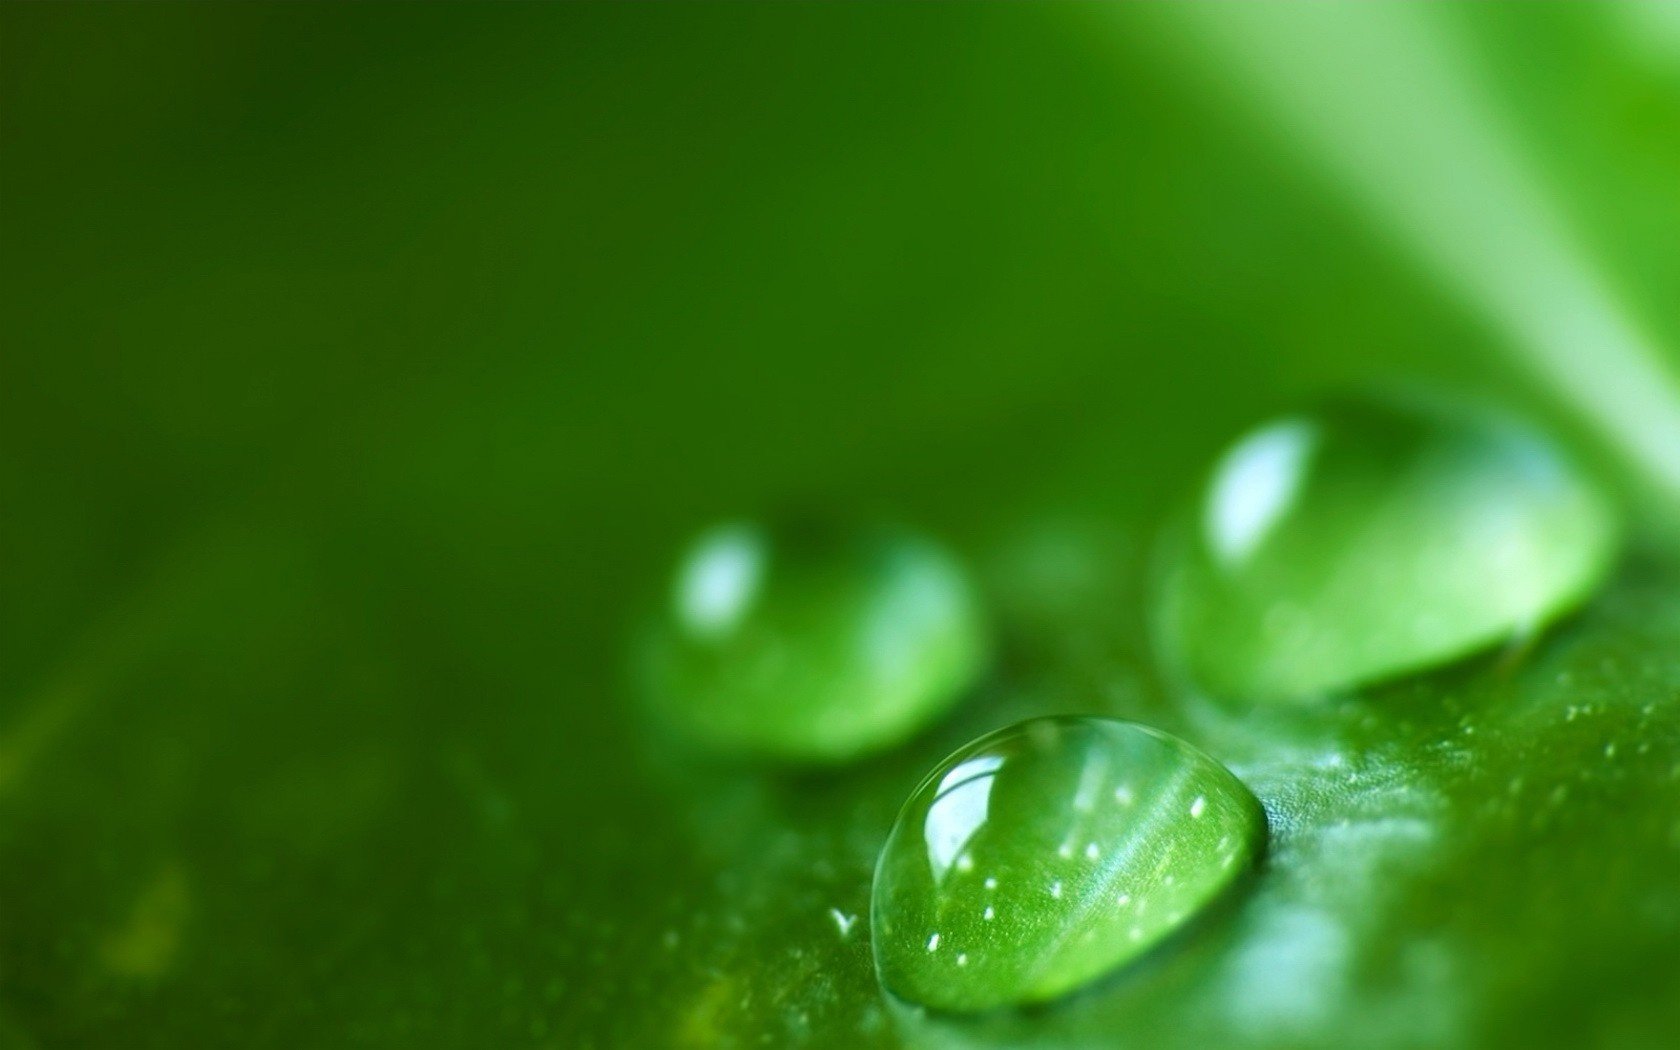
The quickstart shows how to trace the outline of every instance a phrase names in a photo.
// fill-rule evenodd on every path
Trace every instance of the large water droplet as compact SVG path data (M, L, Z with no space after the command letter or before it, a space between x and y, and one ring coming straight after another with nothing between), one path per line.
M1192 517L1171 533L1158 612L1160 638L1166 659L1202 688L1218 696L1259 700L1308 698L1359 687L1448 661L1537 628L1583 598L1603 577L1615 551L1617 528L1608 502L1551 443L1526 426L1488 413L1396 400L1363 399L1338 401L1312 413L1271 422L1241 439L1218 463Z
M838 761L900 742L947 709L978 676L986 653L986 637L971 586L955 562L931 542L905 532L883 528L846 529L801 523L772 528L748 524L723 525L700 536L679 567L666 613L658 624L645 659L654 704L690 735L723 750L801 761Z
M945 1011L970 1011L1049 1000L1076 988L1142 954L1190 921L1253 866L1263 849L1266 829L1263 810L1249 791L1224 767L1181 740L1133 723L1086 717L1032 719L983 737L950 756L920 785L905 804L879 858L873 890L872 919L876 968L885 987L903 999Z

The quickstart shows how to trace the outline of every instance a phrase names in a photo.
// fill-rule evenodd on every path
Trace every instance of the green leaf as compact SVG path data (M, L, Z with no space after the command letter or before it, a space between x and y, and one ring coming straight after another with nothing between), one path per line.
M1635 516L1637 551L1576 614L1530 644L1320 707L1239 712L1194 700L1161 679L1146 631L1147 573L1163 515L1233 436L1325 389L1402 373L1510 403L1588 450L1662 447L1606 439L1554 384L1537 391L1505 324L1496 325L1303 170L1285 118L1228 106L1197 85L1204 54L1173 36L1063 8L429 8L417 9L8 6L0 53L0 333L0 544L0 1042L8 1046L1174 1046L1648 1045L1679 1027L1680 563L1668 518ZM1105 982L1034 1011L949 1024L890 1009L874 975L867 913L873 865L902 801L938 760L984 732L1047 712L1130 718L1181 736L1235 770L1269 810L1270 859L1228 906ZM997 667L951 714L895 751L821 774L726 762L689 751L632 703L628 650L683 542L707 522L810 502L909 521L973 568L1000 643ZM1443 14L1610 283L1672 367L1680 100L1671 54L1638 46L1619 9ZM1610 473L1637 508L1640 480Z

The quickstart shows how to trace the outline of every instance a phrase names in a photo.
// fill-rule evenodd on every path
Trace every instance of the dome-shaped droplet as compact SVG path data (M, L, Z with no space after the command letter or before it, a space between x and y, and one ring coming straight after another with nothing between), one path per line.
M885 527L857 529L796 524L776 528L733 523L701 535L681 562L668 602L644 656L653 704L689 735L722 750L799 761L838 761L900 742L943 712L974 682L983 666L987 643L975 597L961 568L932 542Z
M872 904L873 943L878 974L887 990L911 1002L945 1011L971 1011L1050 1000L1073 990L1143 953L1188 923L1252 867L1264 849L1265 812L1249 791L1224 767L1183 741L1137 724L1086 716L1032 719L981 738L949 757L916 789L902 810L876 865Z
M1582 599L1603 578L1616 547L1616 520L1605 499L1551 443L1530 428L1496 415L1421 403L1364 399L1335 402L1318 411L1272 422L1243 437L1218 462L1192 514L1170 534L1158 611L1160 640L1167 661L1212 695L1253 700L1299 699L1343 691L1437 665L1535 629Z

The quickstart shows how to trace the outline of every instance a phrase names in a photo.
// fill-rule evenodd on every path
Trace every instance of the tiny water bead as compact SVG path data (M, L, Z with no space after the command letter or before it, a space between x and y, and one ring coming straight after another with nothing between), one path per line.
M1273 421L1242 438L1218 462L1192 514L1171 533L1156 614L1164 658L1199 687L1219 697L1259 701L1307 699L1357 688L1446 662L1535 630L1582 600L1604 578L1616 550L1618 527L1607 500L1550 441L1526 426L1493 413L1426 403L1368 398L1337 401L1309 414Z
M1264 811L1249 790L1224 767L1182 740L1137 724L1092 717L1034 718L983 737L950 756L923 781L904 806L880 855L874 879L871 914L876 967L884 987L902 999L943 1011L966 1012L1052 1000L1141 955L1192 920L1257 863L1267 837Z
M836 762L897 744L947 710L978 677L986 660L987 637L972 586L956 562L928 539L887 527L850 528L803 523L770 526L743 523L719 526L701 535L680 563L669 600L644 656L653 705L689 735L718 749L794 761Z

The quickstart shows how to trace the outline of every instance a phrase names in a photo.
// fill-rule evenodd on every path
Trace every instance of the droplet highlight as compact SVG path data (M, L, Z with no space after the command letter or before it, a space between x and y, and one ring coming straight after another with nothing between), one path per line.
M1340 693L1439 665L1535 630L1582 601L1606 575L1617 548L1618 526L1609 501L1559 449L1532 428L1493 412L1414 400L1371 398L1337 400L1311 413L1274 421L1241 438L1218 462L1190 514L1169 530L1156 612L1157 632L1165 660L1199 688L1218 697L1259 701L1302 700Z
M653 708L685 734L717 750L797 762L832 763L898 744L947 710L980 675L987 653L986 633L972 587L957 562L931 541L905 531L881 527L850 528L802 522L772 526L740 522L716 527L697 538L679 564L665 611L655 623L642 653L645 682Z
M875 962L882 985L898 997L936 1010L970 1012L1055 999L1148 952L1207 909L1257 863L1266 839L1265 811L1231 772L1184 741L1137 724L1085 716L1031 719L979 739L950 756L923 781L904 806L876 864L871 910ZM1063 850L1068 842L1088 843L1093 849ZM967 869L954 863L959 855L973 858Z

